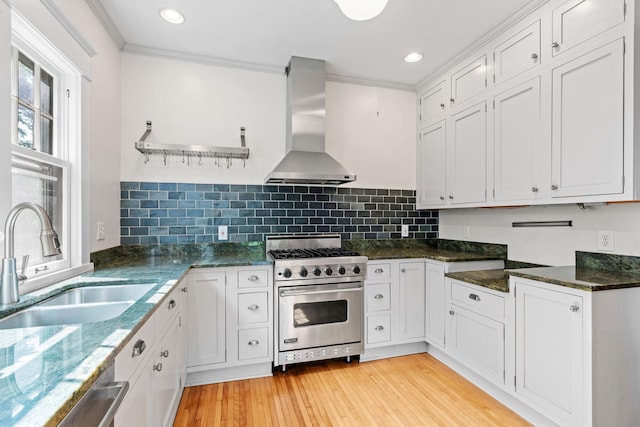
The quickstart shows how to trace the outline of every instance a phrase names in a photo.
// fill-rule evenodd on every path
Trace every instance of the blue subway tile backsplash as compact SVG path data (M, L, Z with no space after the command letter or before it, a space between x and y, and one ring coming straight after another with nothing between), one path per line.
M223 225L228 227L229 242L263 241L266 235L300 233L306 234L321 233L340 233L343 240L358 239L401 239L401 225L409 225L409 238L421 239L438 237L438 211L415 210L415 190L323 187L319 186L202 184L141 182L121 182L121 245L153 244L206 243L217 242L218 226Z

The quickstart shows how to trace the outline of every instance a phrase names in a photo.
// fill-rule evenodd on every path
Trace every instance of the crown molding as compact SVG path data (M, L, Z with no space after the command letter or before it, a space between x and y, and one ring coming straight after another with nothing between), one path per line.
M85 53L91 57L95 56L97 52L88 41L73 25L66 17L59 7L55 4L54 0L40 0L43 5L56 19L85 52Z
M120 32L107 12L102 4L99 0L86 0L87 4L117 47L121 50L125 47L126 42L124 38Z

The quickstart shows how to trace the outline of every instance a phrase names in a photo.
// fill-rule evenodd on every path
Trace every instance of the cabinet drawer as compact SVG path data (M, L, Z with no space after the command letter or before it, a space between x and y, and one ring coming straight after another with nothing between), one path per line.
M377 315L373 316L367 316L367 344L372 344L377 343L386 342L391 340L390 321L390 315Z
M155 332L155 319L150 317L132 338L117 355L115 361L115 381L128 381L132 378L135 371L148 359L154 344Z
M390 279L391 265L388 263L380 263L378 264L367 264L367 275L366 280L370 282L378 282Z
M238 288L245 288L264 287L268 286L268 269L260 269L258 270L244 270L238 272Z
M154 315L155 328L160 338L169 325L174 316L182 310L182 294L181 290L183 286L178 285L164 301L160 305Z
M268 292L255 292L253 293L238 294L238 324L242 325L265 322L268 320Z
M505 306L504 297L493 294L482 290L474 286L469 286L460 282L454 281L450 281L451 285L451 297L452 301L472 309L475 312L488 315L500 319L504 318Z
M378 284L367 284L365 288L366 300L366 311L371 312L389 310L390 308L390 283L380 283Z
M269 342L268 338L269 334L269 328L265 327L263 328L244 329L238 331L238 360L244 360L269 357Z

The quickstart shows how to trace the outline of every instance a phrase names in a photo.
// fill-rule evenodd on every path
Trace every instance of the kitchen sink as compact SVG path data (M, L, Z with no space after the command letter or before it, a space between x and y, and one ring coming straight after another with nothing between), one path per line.
M77 305L82 304L108 302L112 302L135 301L148 292L152 287L156 285L154 282L150 284L135 284L119 285L95 286L75 288L67 291L38 304L39 307L44 306Z
M0 329L8 329L51 326L57 325L78 324L103 321L111 319L118 316L136 302L134 301L104 302L70 305L48 306L38 305L24 310L0 320Z

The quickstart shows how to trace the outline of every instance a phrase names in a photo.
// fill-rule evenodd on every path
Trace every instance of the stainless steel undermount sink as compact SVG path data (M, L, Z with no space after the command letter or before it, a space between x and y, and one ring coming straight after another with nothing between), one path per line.
M90 323L108 320L119 316L156 285L155 283L95 286L76 288L69 290L10 316L0 320L0 329L8 329Z
M75 288L48 299L41 303L37 306L48 306L71 305L106 302L135 301L148 292L156 283L149 284L137 284L119 285L95 286Z
M122 301L120 302L108 302L70 305L48 306L36 306L23 310L4 319L0 320L0 329L8 329L36 327L97 322L111 319L120 315L128 308L136 302L134 301Z

